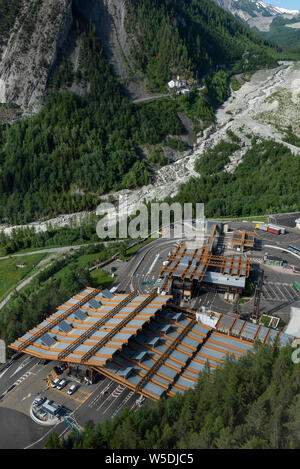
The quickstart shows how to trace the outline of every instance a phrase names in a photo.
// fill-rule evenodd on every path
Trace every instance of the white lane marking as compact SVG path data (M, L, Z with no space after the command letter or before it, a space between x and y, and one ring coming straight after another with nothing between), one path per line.
M135 394L134 391L130 391L129 393L114 412L111 417L112 418L114 418L127 403L134 394Z
M17 386L19 385L31 375L34 374L30 371L27 372L23 375L12 385Z
M9 368L7 368L0 374L0 378L2 378L3 375L8 371L9 371Z
M114 389L110 395L98 406L97 411L99 411L105 404L105 403L113 397L113 395L112 395L114 391L116 391L117 388L121 386L119 385L118 387ZM104 395L104 390L102 393L103 397ZM114 383L112 382L112 384L116 384Z
M19 372L21 370L29 363L32 358L33 357L29 357L25 358L23 362L21 364L15 371L11 376L13 376Z
M150 275L151 271L153 270L154 266L156 263L160 255L159 253L158 253L155 258L148 271L146 275Z
M109 409L117 400L127 388L123 387L123 389L118 392L116 396L113 392L112 395L115 398L103 412L104 415Z

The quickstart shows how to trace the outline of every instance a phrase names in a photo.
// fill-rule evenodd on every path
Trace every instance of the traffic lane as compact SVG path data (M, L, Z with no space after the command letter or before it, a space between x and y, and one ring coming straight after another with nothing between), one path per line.
M99 385L92 395L88 399L87 401L76 409L73 414L82 427L88 421L95 423L102 423L106 420L112 418L127 407L130 409L135 402L139 395L122 385L113 381L106 377Z
M273 244L285 245L289 245L287 244L299 241L300 244L300 232L287 228L287 233L278 235L265 231L257 229L255 237L259 239L266 239L275 243ZM229 228L232 230L245 230L250 232L254 232L255 228L255 223L245 222L229 222Z
M43 366L37 363L25 372L20 376L12 384L8 384L5 390L0 397L0 407L7 407L24 413L25 414L30 415L30 408L32 403L37 396L44 393L48 390L46 377L47 373Z
M300 307L300 302L295 301L291 300L283 300L275 302L273 301L267 300L261 296L260 305L260 316L263 314L274 315L282 319L286 323L288 323L290 319L290 310L291 306L295 306Z
M277 249L275 249L271 247L266 247L264 246L262 250L263 254L267 254L278 257L287 262L287 264L292 265L296 265L294 266L300 267L300 259L293 255L285 251L281 251Z
M75 420L82 429L88 421L93 421L93 410L89 409L90 405L98 394L106 385L110 381L107 378L103 379L93 387L93 391L90 395L87 400L81 403L77 403L75 407L69 417L71 420ZM47 432L39 439L31 441L27 448L35 449L39 449L43 448L48 440L51 433L54 432L62 436L69 430L69 426L64 422L59 422L54 426L49 429L49 427L47 428ZM61 397L58 393L55 401L57 404L61 404ZM71 398L70 401L66 406L68 408L73 407L71 404Z
M23 355L6 370L0 374L0 396L11 386L23 377L22 376L28 372L33 371L41 365L38 364L40 360L34 357L30 357L25 355Z
M300 276L297 274L290 273L288 269L286 272L278 271L272 268L272 266L266 265L261 265L261 268L264 272L264 283L267 282L271 282L286 283L293 284L293 282L298 281L299 283Z
M300 214L299 212L297 213L286 214L280 215L276 215L273 217L272 217L275 225L291 227L291 228L295 228L296 225L295 222L296 219L300 218Z
M268 242L275 245L280 246L287 248L289 244L294 244L299 246L300 248L300 234L293 232L286 232L285 234L281 234L277 235L266 231L258 230L256 233L255 237L258 239L262 240L265 245Z
M70 420L75 421L78 426L83 427L89 421L95 424L102 423L106 420L114 418L118 414L123 411L126 407L130 409L134 406L136 401L140 396L127 388L113 396L116 390L120 385L106 378L98 386L88 400L84 403L78 406L70 416ZM28 447L34 449L44 448L45 444L52 432L55 432L62 437L68 431L68 427L65 422L61 422L47 431L48 432L38 440L31 443ZM100 399L101 393L107 386L109 383L109 393Z
M140 274L144 273L144 274L148 271L156 256L162 251L168 251L172 246L175 242L174 240L167 240L159 239L154 241L149 245L142 247L134 256L129 262L125 271L120 275L115 283L119 291L127 291L130 287L132 280L138 272Z
M142 263L138 268L135 274L132 279L132 284L135 289L142 290L146 291L149 287L141 285L145 281L151 281L152 283L150 287L156 283L159 277L159 276L163 262L167 260L171 247L170 245L163 247L159 253L159 257L155 258L158 254L154 255L156 251L150 253L148 261L146 263Z

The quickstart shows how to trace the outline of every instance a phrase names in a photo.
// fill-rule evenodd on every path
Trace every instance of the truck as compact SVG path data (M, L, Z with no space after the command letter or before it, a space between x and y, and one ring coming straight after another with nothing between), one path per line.
M267 231L268 227L269 226L265 223L260 223L260 222L256 224L255 229L258 229L263 231Z
M268 228L272 228L271 229L279 231L279 234L284 234L286 233L286 229L282 227L270 224L269 223Z
M268 227L267 231L274 234L278 235L282 234L281 233L280 229L274 227L268 226Z

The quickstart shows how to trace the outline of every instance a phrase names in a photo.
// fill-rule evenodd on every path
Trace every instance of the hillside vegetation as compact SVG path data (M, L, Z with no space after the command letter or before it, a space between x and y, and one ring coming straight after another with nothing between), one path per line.
M135 46L133 50L133 59L136 67L148 77L150 89L159 89L167 83L172 75L180 74L188 78L200 78L217 66L232 67L236 73L242 71L251 70L259 65L267 66L276 64L273 57L277 51L276 46L269 43L255 34L220 8L211 0L127 0L128 14L128 29L132 36ZM247 60L243 60L243 55L247 51Z
M235 448L250 449L291 449L300 447L300 365L293 365L291 358L291 346L281 349L257 346L257 352L240 359L228 359L224 367L212 372L208 368L206 373L200 376L195 389L155 403L148 402L135 413L127 409L122 414L95 426L87 424L85 429L79 437L74 433L63 441L59 441L58 436L52 433L46 448L111 449L227 449Z
M232 174L221 170L228 161L228 154L238 148L237 144L225 146L221 144L209 151L197 161L196 168L202 175L198 178L192 178L189 182L182 186L175 200L183 203L191 201L205 203L205 212L207 217L230 216L245 216L272 213L280 213L298 211L300 202L299 180L300 164L300 156L293 155L289 149L283 145L272 141L265 140L254 144L246 153L242 161ZM225 153L228 148L229 152Z
M109 64L93 31L81 32L81 67L76 76L77 82L89 81L90 91L88 95L81 96L62 90L68 81L70 70L63 66L54 74L51 90L42 111L31 119L23 120L14 124L0 127L0 218L16 223L25 222L45 216L50 216L60 213L96 208L99 200L98 196L108 191L128 187L132 184L138 186L148 183L148 173L145 164L141 161L139 147L147 143L156 144L169 134L176 135L182 133L182 126L175 112L176 104L170 101L133 105L123 92L116 78L111 72Z
M142 186L150 183L151 169L151 160L147 161L143 154L143 146L147 144L156 145L171 135L181 135L184 130L177 113L180 108L192 119L198 130L212 122L214 109L229 96L228 76L235 71L276 64L272 54L277 51L209 0L195 0L191 1L166 0L162 2L145 0L127 0L127 26L131 32L134 47L133 60L137 68L145 74L152 89L163 87L174 74L181 73L187 78L193 79L204 75L218 66L228 67L228 72L221 69L204 78L205 90L200 94L195 91L177 102L169 99L137 105L131 103L111 69L93 25L86 22L74 4L71 35L79 45L78 64L76 68L64 48L60 50L57 63L49 80L48 91L42 111L34 117L0 127L0 219L15 224L77 211L94 209L98 205L100 195L111 191ZM2 0L1 5L4 17L1 21L9 27L19 4L16 0L9 9L5 10L6 2ZM72 86L82 91L78 94L71 92Z

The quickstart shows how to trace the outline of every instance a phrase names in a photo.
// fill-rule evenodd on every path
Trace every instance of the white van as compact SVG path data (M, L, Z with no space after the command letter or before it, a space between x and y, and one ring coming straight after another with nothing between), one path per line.
M68 395L72 395L78 388L78 385L76 384L72 384L68 390L67 393Z

